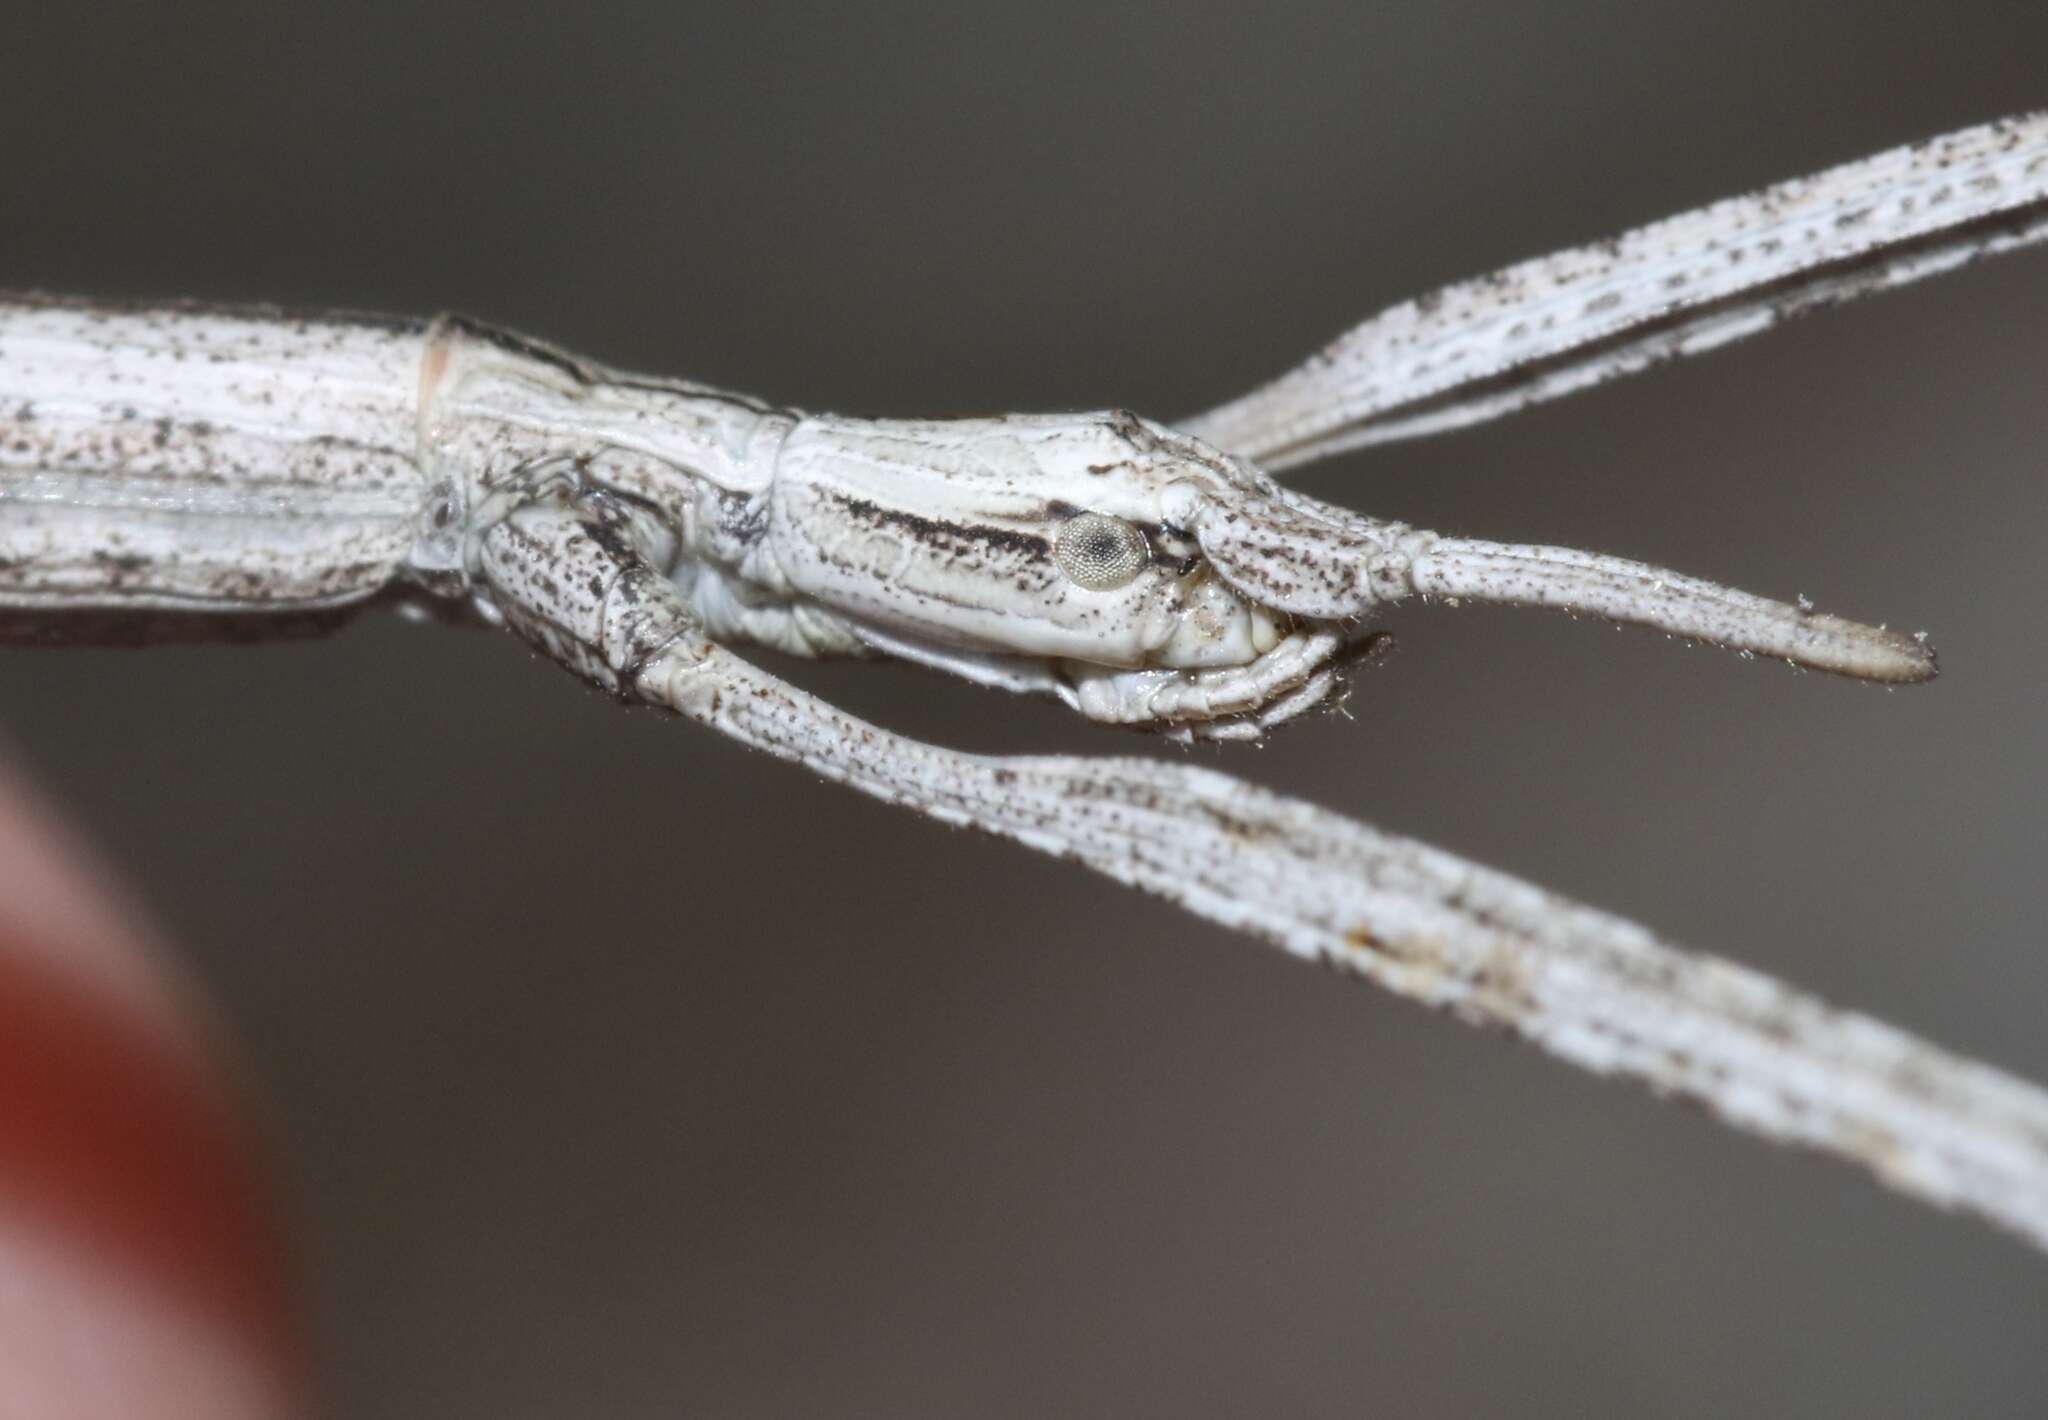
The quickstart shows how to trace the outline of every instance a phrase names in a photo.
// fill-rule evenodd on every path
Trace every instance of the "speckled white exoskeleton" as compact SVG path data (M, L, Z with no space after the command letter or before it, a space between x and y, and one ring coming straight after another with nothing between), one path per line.
M812 416L681 380L626 376L461 319L407 320L17 297L0 300L0 615L11 640L296 632L381 601L510 627L554 659L623 698L672 710L876 796L1069 858L1216 920L1473 1020L1502 1025L1582 1067L1633 1075L1768 1137L1834 1150L1924 1201L1972 1210L2048 1248L2048 1093L1867 1019L1830 1009L1750 970L1664 945L1642 929L1451 856L1205 769L1157 760L974 756L910 740L858 720L756 668L729 647L901 658L1000 688L1055 695L1091 719L1189 738L1249 738L1332 700L1347 661L1374 645L1373 612L1404 596L1553 606L1874 681L1917 682L1935 674L1923 640L1608 556L1440 536L1324 504L1275 484L1270 472L1370 443L1450 429L1761 330L1794 311L1919 278L2048 235L2048 115L1955 133L1508 270L1384 311L1264 389L1172 427L1122 412L920 422Z

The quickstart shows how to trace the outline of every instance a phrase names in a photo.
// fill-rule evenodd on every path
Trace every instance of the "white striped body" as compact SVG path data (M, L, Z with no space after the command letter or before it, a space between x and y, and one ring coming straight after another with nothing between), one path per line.
M397 576L412 543L426 483L416 461L415 414L424 324L338 316L298 322L272 313L180 309L130 310L28 299L0 305L0 611L283 612L337 607L375 595Z
M433 323L193 309L131 310L28 300L0 304L0 403L8 417L0 463L0 615L254 613L259 621L356 605L392 588L465 600L495 621L501 598L530 609L563 589L479 582L479 539L535 499L607 495L640 509L646 558L678 585L707 634L807 654L891 654L1004 688L1055 694L1093 719L1223 737L1250 737L1327 699L1343 652L1370 637L1359 618L1416 591L1576 608L1870 678L1909 680L1933 673L1926 649L1907 639L1612 558L1433 537L1291 493L1242 460L1124 412L931 421L812 418L697 384L616 373L516 336L448 317ZM503 575L548 578L524 561Z

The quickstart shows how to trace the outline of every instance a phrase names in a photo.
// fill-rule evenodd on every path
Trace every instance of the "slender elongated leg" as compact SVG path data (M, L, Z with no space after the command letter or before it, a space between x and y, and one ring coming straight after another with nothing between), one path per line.
M1276 471L1356 448L1461 427L1767 329L1791 315L1952 270L1972 260L2048 239L2048 113L2035 113L1950 133L1657 222L1615 238L1526 262L1393 306L1348 331L1298 367L1240 398L1179 423L1185 431Z
M680 640L645 664L634 682L641 696L872 795L952 823L983 828L1088 867L1309 958L1342 966L1410 998L1513 1031L1557 1055L1593 1070L1635 1076L1659 1092L1697 1099L1730 1123L1772 1138L1821 1148L1864 1164L1890 1185L1928 1201L1977 1212L2048 1248L2048 1095L2023 1082L1948 1054L1867 1017L1834 1010L1749 969L1665 945L1642 928L1455 857L1199 767L1141 760L974 756L910 740L849 716L710 643Z

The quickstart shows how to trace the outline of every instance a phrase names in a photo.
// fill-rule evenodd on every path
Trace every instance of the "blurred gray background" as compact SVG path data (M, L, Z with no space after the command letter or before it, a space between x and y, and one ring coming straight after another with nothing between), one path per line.
M1764 1146L1010 847L912 820L676 723L625 713L503 638L367 619L330 641L259 648L0 655L0 724L20 757L120 861L216 995L272 1108L334 1414L348 1416L2039 1415L2048 1399L2048 1265L1991 1230L1905 1205L1847 1168ZM2031 0L1851 4L1458 0L1280 6L174 5L139 3L16 6L0 58L0 286L473 313L602 358L846 412L939 414L1122 404L1168 419L1248 387L1388 301L1765 182L2047 100L2048 9ZM1531 613L1415 610L1390 619L1403 649L1363 678L1351 710L1208 761L1572 892L2033 1077L2048 1078L2043 842L2048 257L2014 257L1459 436L1342 459L1303 476L1313 493L1444 530L1610 549L1937 635L1947 675L1895 694ZM1050 708L887 668L819 667L798 678L891 725L964 746L1160 752Z

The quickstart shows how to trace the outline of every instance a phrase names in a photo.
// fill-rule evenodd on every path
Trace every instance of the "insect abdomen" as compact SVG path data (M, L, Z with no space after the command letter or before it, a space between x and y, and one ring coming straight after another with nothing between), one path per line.
M344 606L390 584L414 536L425 484L414 457L422 325L334 316L297 323L206 308L134 310L27 298L0 298L0 612L142 612L295 613Z

